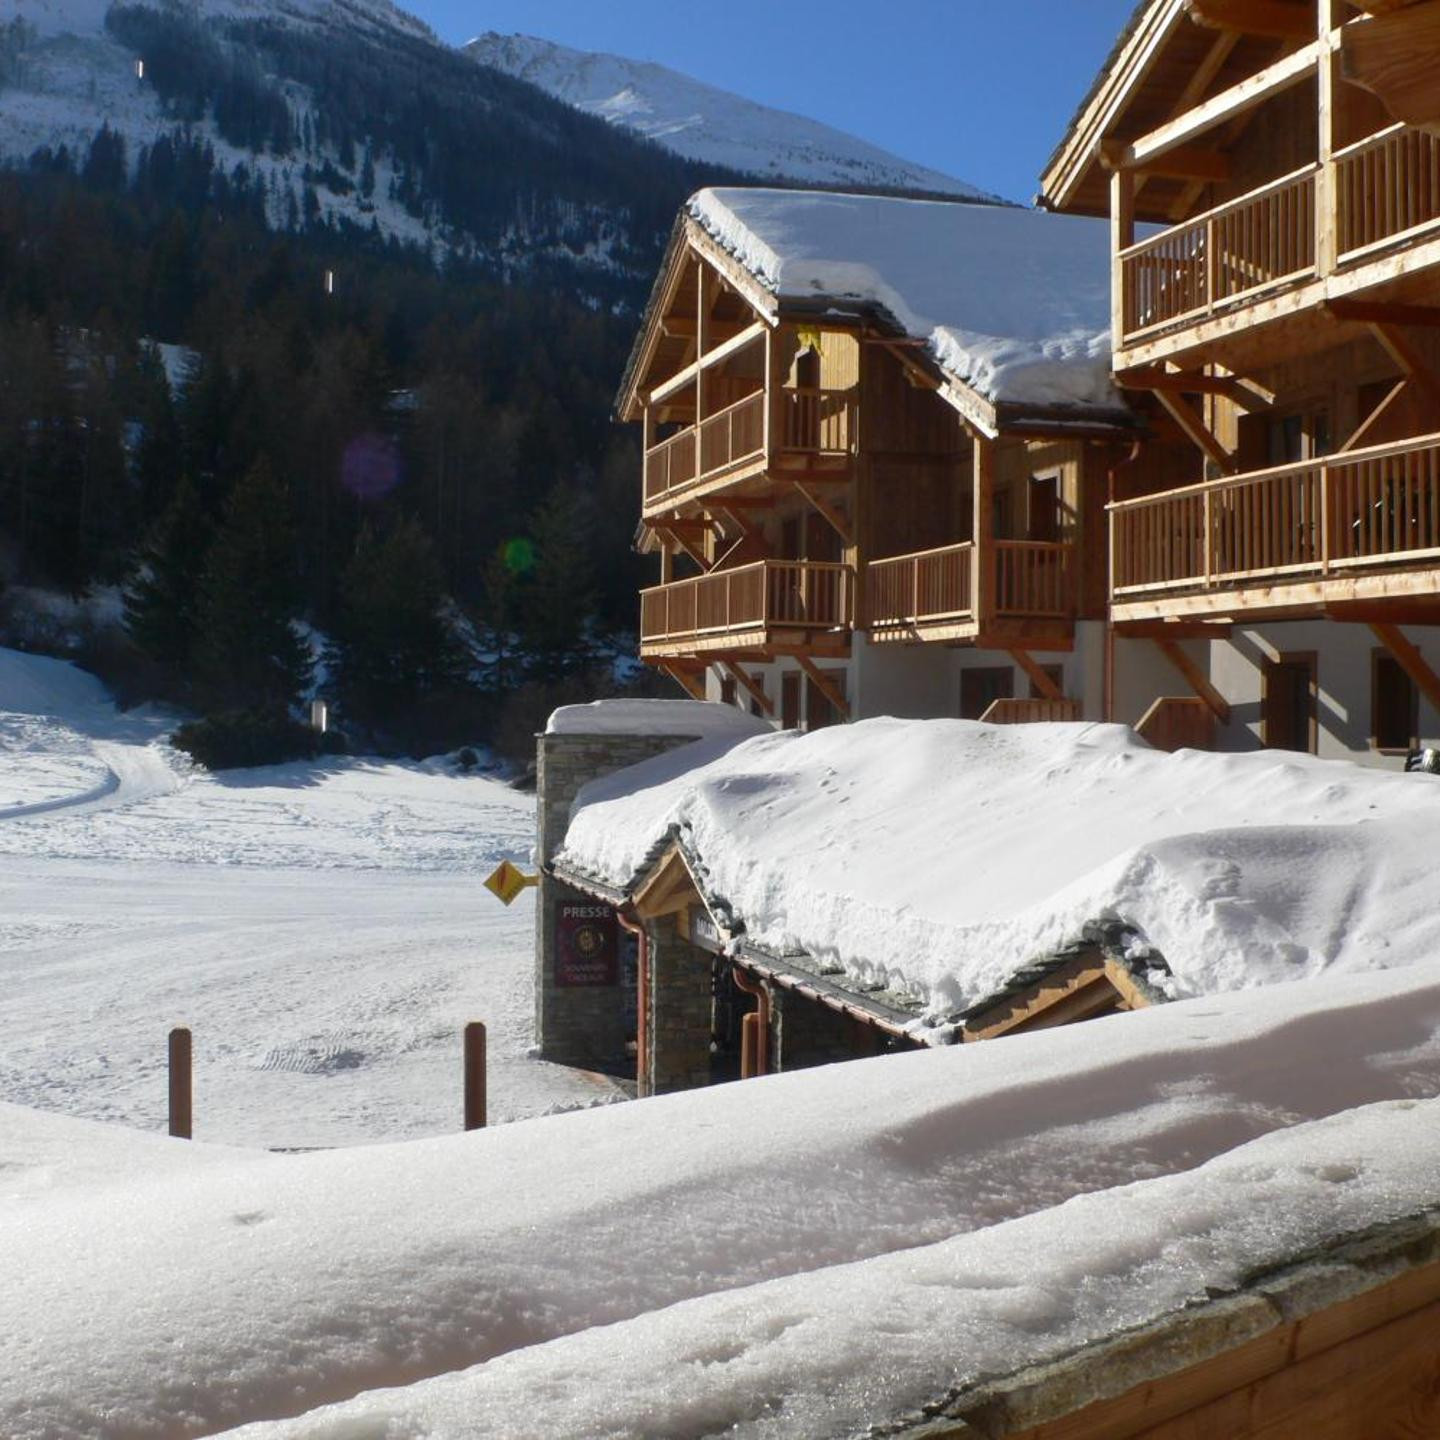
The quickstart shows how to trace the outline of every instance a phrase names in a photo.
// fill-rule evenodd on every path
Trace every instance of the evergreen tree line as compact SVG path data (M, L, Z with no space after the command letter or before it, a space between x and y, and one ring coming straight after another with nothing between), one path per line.
M333 685L355 724L399 736L417 712L463 714L474 689L558 677L587 662L596 634L633 627L639 567L629 548L636 505L637 441L609 421L613 389L634 331L639 285L619 315L581 291L572 271L513 287L472 265L437 270L427 255L354 230L271 231L266 183L244 165L225 169L199 137L165 136L134 157L111 131L102 131L83 154L39 152L27 171L0 173L0 561L15 580L81 592L94 584L126 584L132 633L156 667L153 684L210 708L292 702L301 691L311 657L295 627L303 619L335 639ZM172 376L157 341L186 348L190 358ZM479 664L456 636L481 636Z

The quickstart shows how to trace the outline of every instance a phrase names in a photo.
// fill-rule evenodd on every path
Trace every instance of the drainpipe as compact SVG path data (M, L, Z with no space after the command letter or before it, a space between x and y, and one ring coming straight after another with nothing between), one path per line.
M771 1001L768 989L761 980L748 978L738 964L732 964L732 978L742 992L757 998L757 1010L742 1018L742 1045L741 1078L751 1078L769 1073L768 1056L768 1039L770 1031Z
M633 914L627 916L625 910L617 908L615 912L617 920L623 929L637 938L637 1023L636 1046L636 1080L637 1094L645 1093L647 1086L646 1077L648 1066L649 992L648 975L650 964L649 933Z

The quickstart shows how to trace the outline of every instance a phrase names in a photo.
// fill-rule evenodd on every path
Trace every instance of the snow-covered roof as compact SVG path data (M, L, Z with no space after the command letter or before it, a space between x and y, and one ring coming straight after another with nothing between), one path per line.
M878 312L908 337L922 341L943 371L990 403L1047 411L1125 415L1125 404L1111 381L1109 230L1104 222L1003 206L815 192L713 187L696 193L687 205L691 218L783 304Z
M772 731L770 724L730 705L695 700L611 699L560 707L550 714L545 733L552 735L632 735L688 737L695 739L717 736L746 737Z
M1386 968L1440 953L1440 908L1434 904L1434 856L1440 848L1440 781L1282 752L1165 754L1151 749L1125 727L1094 724L990 726L976 722L878 719L806 735L784 732L732 744L712 740L594 781L580 793L556 868L621 890L632 886L672 837L682 844L710 902L732 917L731 933L777 954L804 952L862 982L918 995L935 1026L1003 989L1022 965L1073 942L1094 922L1119 922L1164 958L1172 974L1157 981L1172 995L1212 994L1343 970Z
M813 1437L863 1433L970 1384L1064 1356L1115 1333L1247 1289L1254 1277L1364 1231L1426 1211L1440 1198L1440 1101L1412 1099L1440 1086L1440 963L1206 999L985 1044L866 1060L437 1139L278 1157L136 1135L95 1146L95 1128L0 1105L0 1325L10 1362L0 1368L0 1432L16 1440L113 1434L203 1435L254 1421L244 1440L398 1434L426 1440L524 1432L551 1438L649 1434ZM1111 1367L1107 1380L1133 1384L1134 1369Z

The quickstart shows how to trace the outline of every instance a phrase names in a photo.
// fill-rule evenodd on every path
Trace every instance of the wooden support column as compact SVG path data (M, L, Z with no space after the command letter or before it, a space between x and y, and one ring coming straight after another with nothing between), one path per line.
M728 673L748 692L770 718L774 718L775 714L774 704L767 695L763 687L733 661L725 660L723 664Z
M1440 711L1440 678L1413 644L1394 623L1371 622L1370 630L1392 655L1411 680L1434 708Z
M662 531L659 535L660 545L660 581L661 585L673 583L674 575L674 542L668 534Z
M1008 649L1007 654L1025 673L1035 688L1043 698L1056 701L1065 699L1063 691L1048 673L1033 657L1028 651L1021 649Z
M1339 230L1338 178L1333 156L1336 145L1336 94L1339 57L1329 46L1331 31L1340 22L1336 0L1319 0L1317 24L1319 47L1317 71L1318 113L1318 171L1315 182L1315 252L1317 276L1324 277L1334 273L1338 258Z
M1231 715L1231 708L1229 703L1176 641L1156 638L1155 644L1190 686L1192 690L1209 708L1221 724L1229 725Z
M765 373L767 397L764 416L767 471L773 472L785 442L784 384L785 376L781 352L782 330L777 325L766 337Z
M799 666L844 719L848 721L850 717L849 706L844 696L840 694L808 656L799 653L796 657Z
M696 465L698 474L704 474L704 463L700 453L701 439L699 428L706 417L706 397L707 383L706 368L702 362L712 347L711 313L715 300L714 278L710 268L702 262L697 275L697 339L696 346L697 366L695 378L696 404L697 448Z
M974 431L973 436L973 517L972 586L971 607L977 630L984 633L996 610L996 551L994 541L994 459L993 442Z
M1135 176L1127 169L1116 169L1111 175L1111 245L1112 267L1111 290L1111 326L1112 344L1116 350L1121 349L1127 329L1126 302L1124 287L1124 267L1120 254L1135 242Z

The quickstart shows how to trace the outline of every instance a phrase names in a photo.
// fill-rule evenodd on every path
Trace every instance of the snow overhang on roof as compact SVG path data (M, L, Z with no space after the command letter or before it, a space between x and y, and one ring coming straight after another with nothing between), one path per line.
M828 192L737 187L702 190L691 198L678 221L617 398L617 414L631 416L648 346L675 268L689 243L711 253L753 288L766 318L870 326L878 333L919 342L914 353L932 370L951 403L989 432L1044 425L1104 433L1138 428L1137 418L1111 379L1109 233L1105 224L1016 207Z

